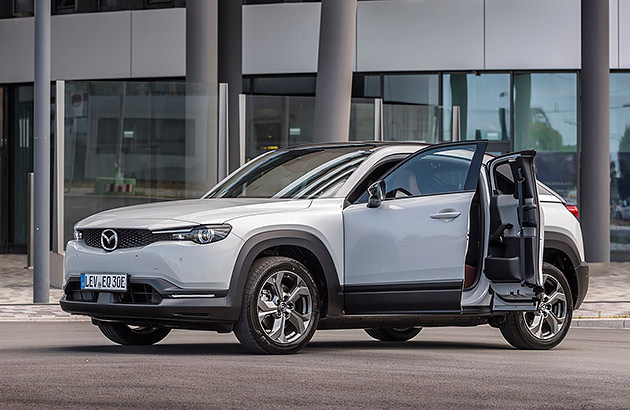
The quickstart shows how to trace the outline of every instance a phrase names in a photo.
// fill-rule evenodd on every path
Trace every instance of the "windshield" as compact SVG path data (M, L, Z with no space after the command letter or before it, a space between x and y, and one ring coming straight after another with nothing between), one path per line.
M251 162L248 166L236 173L209 193L205 198L279 198L310 199L329 196L333 195L364 160L372 153L368 150L344 147L346 148L310 148L276 151Z

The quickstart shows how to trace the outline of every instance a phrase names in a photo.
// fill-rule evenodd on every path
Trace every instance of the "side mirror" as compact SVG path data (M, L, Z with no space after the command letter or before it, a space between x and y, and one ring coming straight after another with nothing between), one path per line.
M385 181L381 180L376 182L369 186L368 191L369 199L368 197L367 208L378 208L381 204L385 197Z

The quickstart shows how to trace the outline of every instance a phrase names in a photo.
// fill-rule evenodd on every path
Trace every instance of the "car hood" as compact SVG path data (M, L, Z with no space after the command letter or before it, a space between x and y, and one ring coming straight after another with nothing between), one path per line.
M170 229L179 227L206 224L216 224L225 223L235 218L269 213L284 212L309 208L312 201L308 200L236 198L232 199L217 198L219 199L206 199L184 200L153 203L131 206L104 211L84 219L75 225L76 229L97 228L144 228L152 230Z

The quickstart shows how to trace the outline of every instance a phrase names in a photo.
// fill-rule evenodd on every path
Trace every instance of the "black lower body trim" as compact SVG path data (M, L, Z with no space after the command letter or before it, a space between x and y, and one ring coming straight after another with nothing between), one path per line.
M71 314L86 315L98 320L122 322L135 325L142 325L149 324L159 326L174 327L192 329L213 329L213 324L226 322L226 298L180 299L163 299L159 305L144 305L134 304L69 301L64 297L60 302L61 309Z
M345 287L345 314L358 314L381 313L385 314L406 313L461 313L462 281L455 282L436 283L397 284L391 285L358 286Z
M578 284L578 293L574 309L578 309L581 305L585 298L589 287L589 266L583 261L576 269L576 276Z

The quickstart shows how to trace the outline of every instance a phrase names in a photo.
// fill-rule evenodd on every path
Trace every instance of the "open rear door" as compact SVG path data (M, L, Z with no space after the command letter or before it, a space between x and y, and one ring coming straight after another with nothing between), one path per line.
M484 265L484 273L489 280L494 294L493 303L493 311L524 310L535 310L542 291L542 258L544 226L543 216L539 204L537 183L533 163L536 151L523 151L494 158L487 165L491 187L490 212L490 237L488 241L488 253Z

